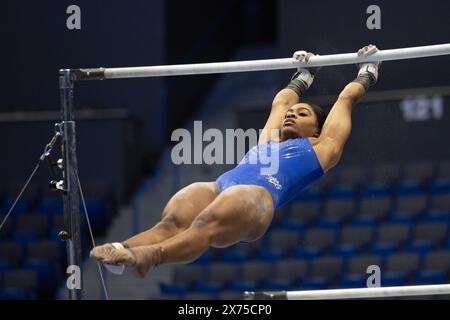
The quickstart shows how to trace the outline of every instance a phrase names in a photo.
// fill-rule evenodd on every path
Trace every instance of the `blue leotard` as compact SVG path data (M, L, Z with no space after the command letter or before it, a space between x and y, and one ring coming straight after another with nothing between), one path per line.
M217 180L217 184L222 192L226 189L235 185L257 185L266 188L271 194L276 208L283 206L297 197L299 193L319 179L324 173L313 148L308 138L297 138L288 140L281 142L269 141L264 144L258 145L250 149L238 165L233 169L224 173ZM278 160L274 160L268 165L268 159L277 159L275 152L278 153ZM278 170L268 170L269 166L278 167ZM278 166L272 164L278 162Z

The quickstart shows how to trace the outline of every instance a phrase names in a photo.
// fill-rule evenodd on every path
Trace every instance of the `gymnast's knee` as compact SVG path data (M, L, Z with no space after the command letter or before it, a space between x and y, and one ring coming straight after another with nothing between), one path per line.
M158 228L162 229L168 232L173 232L175 233L183 231L189 227L189 224L183 219L179 217L175 214L164 214L163 212L163 216L161 220L158 224Z

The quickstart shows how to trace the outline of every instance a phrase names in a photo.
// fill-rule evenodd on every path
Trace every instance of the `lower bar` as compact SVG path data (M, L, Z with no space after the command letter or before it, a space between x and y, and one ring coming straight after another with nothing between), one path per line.
M363 288L349 289L314 290L302 291L290 291L268 292L245 292L245 298L251 300L278 300L282 299L291 300L324 300L347 299L370 298L383 298L392 297L413 296L436 295L443 295L450 294L450 284L443 284L439 285L406 286L388 287Z

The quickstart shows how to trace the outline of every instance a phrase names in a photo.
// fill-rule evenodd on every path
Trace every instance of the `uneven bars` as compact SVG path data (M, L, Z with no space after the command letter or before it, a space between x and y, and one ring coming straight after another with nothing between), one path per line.
M393 297L408 296L437 295L450 294L450 284L441 284L439 285L403 286L389 287L360 288L350 289L313 290L301 291L276 291L272 292L268 291L264 292L245 292L243 297L247 300L325 300L346 299L369 298L376 298Z
M110 68L78 69L72 70L74 74L74 80L91 80L146 77L177 76L186 75L224 73L255 71L290 69L295 69L300 67L332 66L337 65L354 64L363 62L380 61L386 61L419 58L446 55L450 55L450 44L445 44L406 48L381 50L368 57L360 57L355 53L336 54L312 57L308 62L301 63L292 58L227 62L175 65L136 67Z

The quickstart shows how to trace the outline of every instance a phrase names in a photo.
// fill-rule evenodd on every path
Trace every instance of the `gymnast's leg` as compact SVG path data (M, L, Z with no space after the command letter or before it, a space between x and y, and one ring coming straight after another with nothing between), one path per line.
M138 246L156 244L176 235L189 227L194 219L216 198L219 193L218 185L214 182L198 182L187 186L175 194L169 201L163 211L161 221L150 229L140 233L123 242L124 246L130 248ZM95 247L90 254L102 261L102 258L110 253L114 248L110 243Z
M134 247L130 249L116 249L102 262L112 264L123 264L128 267L135 267L136 274L143 278L151 266L167 263L188 263L199 257L210 247L227 247L241 241L254 241L263 235L271 223L274 209L272 197L266 189L258 186L236 185L219 194L219 196L196 217L189 228L173 237L157 244Z

